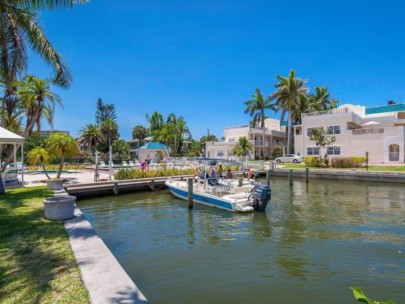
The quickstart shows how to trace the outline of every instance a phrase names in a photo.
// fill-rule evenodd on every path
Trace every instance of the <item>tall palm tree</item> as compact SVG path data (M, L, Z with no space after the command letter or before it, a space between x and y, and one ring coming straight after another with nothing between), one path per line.
M68 87L71 82L71 75L69 70L65 65L61 57L56 51L48 40L38 22L38 15L37 10L42 9L55 9L68 7L72 7L76 4L88 2L85 0L0 0L0 69L2 78L6 81L6 92L5 96L9 97L12 92L12 83L16 78L20 74L26 69L28 62L28 47L42 58L45 62L53 67L54 73L54 82L62 87Z
M315 94L311 94L310 93L309 98L313 104L314 104L318 111L322 111L331 109L336 108L336 106L338 102L338 100L333 98L330 98L330 95L326 86L321 86L323 87L315 87Z
M186 122L182 116L177 117L172 113L168 115L165 123L158 129L154 130L152 135L156 141L162 142L171 147L174 155L178 154L180 149L182 146L185 139L191 139L191 133L188 127Z
M256 88L255 94L253 94L251 99L244 102L246 107L243 113L248 113L252 118L252 125L258 125L260 122L260 127L262 130L262 146L263 144L262 153L262 157L265 158L265 121L266 117L264 111L270 109L275 110L275 106L271 102L270 98L264 98L260 90L261 89Z
M27 136L31 135L33 129L36 125L38 132L41 128L41 119L44 118L52 127L53 121L53 117L56 103L62 106L61 98L56 94L51 91L50 82L27 74L21 82L17 82L17 95L20 101L19 106L25 113L26 117L26 127L23 136Z
M155 111L150 117L147 113L146 115L146 119L149 123L150 125L149 129L151 133L152 137L155 131L161 129L163 126L164 125L164 121L163 116L159 113Z
M276 90L275 92L271 94L270 99L276 99L275 104L277 109L282 109L288 112L287 153L291 153L292 135L292 116L294 107L299 108L302 101L307 99L307 95L308 89L305 85L306 81L296 77L294 70L291 70L287 78L279 75L277 77L278 81L279 82L275 84Z
M80 129L81 135L80 143L87 147L89 151L90 151L94 154L95 149L98 144L102 142L103 138L100 128L99 128L94 124L87 124L86 126Z
M105 142L108 142L109 145L111 145L112 141L118 138L119 136L118 130L118 126L116 122L108 119L101 122L100 129Z

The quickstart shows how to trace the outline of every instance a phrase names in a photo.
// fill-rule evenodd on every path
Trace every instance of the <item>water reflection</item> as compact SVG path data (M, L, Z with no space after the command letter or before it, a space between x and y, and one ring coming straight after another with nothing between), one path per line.
M391 298L398 303L405 302L405 295L394 291L402 286L405 276L405 190L403 186L372 183L329 181L318 180L307 183L303 180L295 180L291 188L287 179L271 178L272 196L266 213L237 214L196 204L192 210L188 209L187 202L174 198L168 191L148 192L78 201L79 206L129 274L133 276L151 302L206 303L248 302L254 298L256 303L272 302L293 303L299 300L303 303L346 303L352 301L350 292L346 293L349 286L356 285L372 288L380 298ZM286 290L286 286L295 286L293 294Z

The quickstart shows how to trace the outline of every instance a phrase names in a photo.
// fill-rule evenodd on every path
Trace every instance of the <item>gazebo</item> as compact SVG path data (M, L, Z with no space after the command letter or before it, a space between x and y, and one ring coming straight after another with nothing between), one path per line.
M22 182L24 182L24 172L23 168L24 158L24 138L8 130L1 127L0 128L0 144L13 145L14 147L14 162L16 165L16 157L17 147L19 144L21 148L21 152L22 172Z

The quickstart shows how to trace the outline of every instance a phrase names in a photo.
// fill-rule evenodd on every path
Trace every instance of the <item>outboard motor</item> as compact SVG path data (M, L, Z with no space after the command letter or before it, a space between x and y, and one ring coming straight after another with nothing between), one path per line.
M252 192L254 200L253 201L253 207L255 211L264 212L269 201L271 197L271 190L269 185L256 184L253 188Z

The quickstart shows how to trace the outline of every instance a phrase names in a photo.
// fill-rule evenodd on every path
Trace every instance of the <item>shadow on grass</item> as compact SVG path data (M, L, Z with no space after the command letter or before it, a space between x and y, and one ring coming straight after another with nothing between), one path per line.
M69 245L63 222L56 222L45 220L44 215L43 200L53 194L42 187L38 188L9 190L6 195L0 197L0 298L6 302L29 302L33 303L40 302L44 296L52 299L53 294L60 293L63 297L62 289L65 284L77 283L77 278L72 278L70 274L76 267Z

